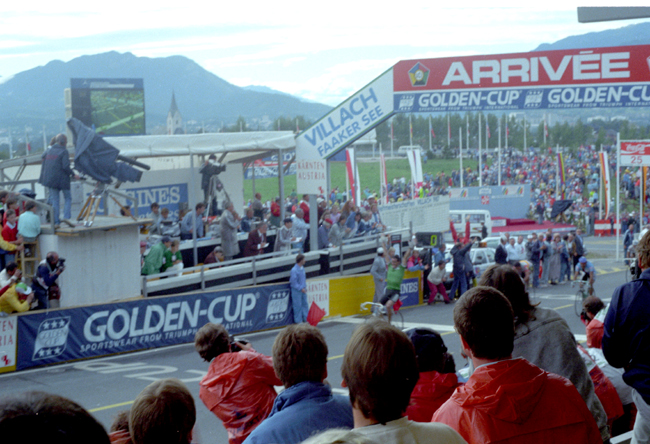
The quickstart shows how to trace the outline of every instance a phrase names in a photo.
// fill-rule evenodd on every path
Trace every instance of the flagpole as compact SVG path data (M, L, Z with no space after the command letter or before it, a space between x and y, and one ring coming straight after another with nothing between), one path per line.
M463 188L463 165L462 144L462 127L459 127L459 149L460 169L460 187Z
M616 198L616 260L619 261L620 247L620 183L620 132L617 132L617 137L616 146L617 151L616 174L617 185Z
M545 150L547 147L547 129L546 114L544 114L543 123L544 123L543 128L544 147Z
M501 119L499 119L498 124L498 185L500 186L502 182L501 179Z
M413 144L412 138L413 132L412 123L411 119L411 115L409 113L409 132L410 140L409 144L412 148Z
M47 148L46 136L45 129L45 125L43 125L43 150L44 152Z
M393 148L394 140L394 116L391 120L391 136L390 140L391 142L390 146L391 158L395 157L394 156Z
M524 155L527 151L527 132L526 121L525 114L523 118L524 128L524 145L523 149Z
M478 113L478 151L479 157L478 161L479 171L479 186L482 186L482 154L481 133L481 115L482 114Z
M450 118L449 112L447 117L448 123L448 148L451 149L451 140L450 142L451 136Z
M599 219L601 220L603 219L602 215L603 191L603 179L605 172L601 170L605 169L604 168L603 155L603 147L601 143L600 148L600 160L601 168L599 184L599 203L600 201L599 210Z
M559 195L560 177L559 169L560 167L560 163L559 152L560 154L559 147L559 143L556 148L556 155L557 159L556 166L556 189L555 194L556 200L559 199Z
M13 142L11 133L11 129L9 126L8 130L9 140L9 151L10 159L14 158L13 157Z
M469 121L468 116L469 118L469 113L467 113L466 116L466 127L467 133L466 142L466 146L469 156L470 151L468 150L470 149L469 144L470 135L469 128ZM468 185L468 186L471 185L471 181Z
M431 116L429 116L429 151L432 152L432 129Z

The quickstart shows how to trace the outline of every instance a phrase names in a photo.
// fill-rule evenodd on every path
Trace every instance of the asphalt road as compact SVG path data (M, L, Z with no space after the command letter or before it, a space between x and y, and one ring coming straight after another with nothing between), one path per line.
M0 375L0 394L18 393L31 390L41 390L62 395L71 398L93 413L108 429L114 417L119 411L128 409L134 398L146 385L160 378L175 377L185 382L195 398L198 416L197 420L198 442L227 444L227 435L220 421L203 405L198 396L199 383L209 365L200 359L192 344L182 345L50 367ZM438 304L431 306L422 306L403 309L405 327L426 326L436 329L441 333L450 352L454 355L458 369L467 363L460 355L460 339L453 329L452 313L453 305ZM319 325L326 338L329 347L328 380L334 388L342 393L340 367L345 347L356 325L365 319L361 317L331 319ZM575 288L565 284L540 289L531 294L531 299L543 307L557 310L566 320L579 341L584 341L585 328L574 312ZM615 288L626 281L623 265L605 257L595 257L593 261L597 269L596 294L607 303ZM249 340L258 352L269 355L277 330L240 336ZM614 252L612 239L607 239L611 246L596 239L586 243L595 256L611 256Z

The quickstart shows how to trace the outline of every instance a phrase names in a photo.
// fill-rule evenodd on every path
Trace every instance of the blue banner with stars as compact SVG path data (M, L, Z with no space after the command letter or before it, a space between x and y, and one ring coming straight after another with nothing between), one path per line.
M179 296L161 297L66 309L35 312L19 316L18 335L17 370L81 359L191 342L199 328L209 322L223 324L231 335L279 327L292 323L293 317L289 283L228 290L197 293Z

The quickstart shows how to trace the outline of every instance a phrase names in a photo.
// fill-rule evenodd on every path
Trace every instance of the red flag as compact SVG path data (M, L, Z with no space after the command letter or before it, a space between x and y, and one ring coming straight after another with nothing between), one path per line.
M432 138L433 136L435 138L436 137L435 133L433 129L431 129Z
M319 323L326 314L326 312L314 302L312 302L307 317L307 321L310 325L315 326Z

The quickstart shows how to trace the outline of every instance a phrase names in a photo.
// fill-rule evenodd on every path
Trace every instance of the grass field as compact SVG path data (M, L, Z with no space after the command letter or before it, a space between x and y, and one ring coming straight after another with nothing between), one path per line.
M361 186L363 190L367 186L373 192L380 192L380 174L379 160L369 161L359 158L358 166ZM386 159L387 177L390 182L396 177L405 177L407 181L411 178L411 174L408 159ZM430 159L423 167L423 172L433 174L444 171L448 176L452 170L459 168L459 161L451 159ZM255 179L255 190L262 194L263 201L272 199L279 194L278 178ZM332 162L330 170L332 187L338 187L345 190L345 162ZM285 193L287 197L296 187L296 175L284 177ZM244 197L245 201L253 198L252 180L244 180ZM463 159L463 167L477 168L477 161Z

